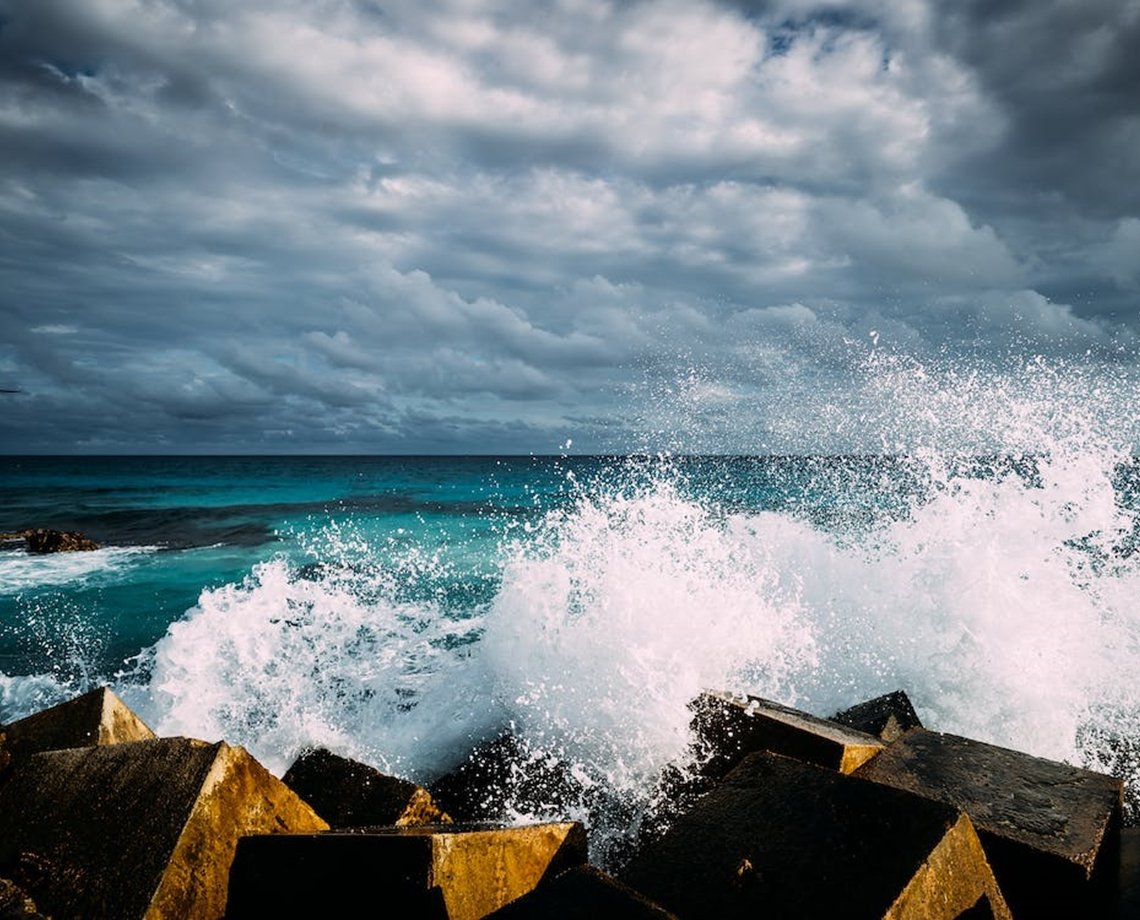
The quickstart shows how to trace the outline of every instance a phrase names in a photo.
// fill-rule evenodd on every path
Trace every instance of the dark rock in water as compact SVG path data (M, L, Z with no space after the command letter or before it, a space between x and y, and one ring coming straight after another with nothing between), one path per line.
M704 692L690 706L694 713L692 728L699 757L708 776L718 777L724 775L745 755L757 751L769 751L845 773L851 772L883 749L884 743L875 736L757 697Z
M239 836L284 831L318 831L328 827L300 799L241 748L177 738L35 753L15 764L0 787L0 876L11 878L32 897L40 910L57 919L76 917L156 917L217 918L224 914L229 869Z
M971 816L1011 909L1018 918L1106 916L1115 893L1119 855L1122 785L1119 779L956 736L914 728L854 775L960 808Z
M35 554L45 554L61 552L88 551L100 549L99 544L80 533L37 528L28 530L24 532L28 552Z
M361 916L361 906L382 901L375 911L378 916L431 918L441 920L476 920L534 889L543 880L586 860L586 839L582 824L572 822L496 828L467 828L457 825L437 827L373 828L317 834L283 834L245 837L239 842L230 877L228 920L270 917L314 917Z
M368 765L336 755L325 749L311 749L302 753L285 774L282 781L301 797L333 828L342 828L383 825L400 826L452 823L450 817L435 805L430 793L413 783L386 775Z
M649 900L633 889L592 866L584 865L568 870L490 915L488 920L615 920L676 920L675 916Z
M557 757L528 750L513 735L505 734L492 741L478 746L459 766L430 785L430 791L437 804L456 819L463 821L503 821L512 810L551 815L566 816L583 802L584 790L582 784L573 776L568 765Z
M43 915L39 913L33 900L17 885L9 879L0 878L0 920L46 920Z
M112 744L153 739L155 734L108 688L102 687L63 703L10 724L4 728L0 744L0 762L7 754L13 761L41 751Z
M814 918L837 917L951 919L980 906L986 898L995 918L1011 917L969 818L954 807L767 752L749 755L660 840L644 849L621 876L622 880L681 918Z
M922 724L905 692L898 690L855 705L832 716L830 720L878 737L888 743L895 740L905 732L913 728L922 728Z

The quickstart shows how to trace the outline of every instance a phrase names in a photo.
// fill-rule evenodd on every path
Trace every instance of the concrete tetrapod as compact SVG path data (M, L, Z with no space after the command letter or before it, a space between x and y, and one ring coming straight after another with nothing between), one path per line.
M228 920L259 920L264 917L350 916L358 912L360 903L377 903L376 915L434 920L476 920L534 889L543 879L586 860L586 837L581 823L570 822L494 828L447 825L435 827L365 828L316 834L290 834L244 837L239 843L231 872Z
M37 753L14 765L0 789L0 876L11 878L25 890L42 912L54 918L218 918L224 914L230 865L241 834L323 830L328 826L300 799L241 748L181 738L172 738Z
M620 876L622 880L683 920L702 918L881 918L895 920L952 920L974 909L978 916L1011 917L969 818L954 807L763 751L747 757L659 840L647 847Z
M568 870L490 915L487 920L677 920L674 916L642 895L593 866L583 865Z
M883 754L857 771L855 776L911 792L961 809L971 816L998 880L1016 917L1099 917L1109 911L1115 894L1119 861L1122 785L1119 779L953 735L914 729L893 743Z
M875 736L888 743L895 740L908 730L923 727L905 691L898 690L855 705L832 716L830 720Z

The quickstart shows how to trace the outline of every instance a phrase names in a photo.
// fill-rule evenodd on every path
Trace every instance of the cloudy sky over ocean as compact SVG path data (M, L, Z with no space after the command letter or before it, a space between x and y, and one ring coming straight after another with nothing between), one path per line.
M1040 355L1052 363L1135 367L1140 317L1140 10L1137 0L860 0L851 3L568 0L539 4L517 0L0 0L0 387L21 391L0 395L0 449L6 452L531 452L639 449L672 424L720 432L700 449L777 450L802 447L786 429L788 412L826 413L879 353L937 365L989 366Z

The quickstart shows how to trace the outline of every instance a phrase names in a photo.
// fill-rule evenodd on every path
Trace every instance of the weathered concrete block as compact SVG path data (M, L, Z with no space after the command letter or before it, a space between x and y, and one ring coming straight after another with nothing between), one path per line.
M1119 855L1122 784L1119 779L956 736L915 729L904 734L881 755L858 770L855 775L959 808L971 816L1009 905L1017 917L1104 916L1114 896Z
M13 761L40 751L113 744L152 739L156 736L108 687L102 687L63 703L9 724L3 731L4 739L0 744Z
M20 883L43 912L58 920L75 917L156 918L215 918L223 916L230 865L238 838L243 834L322 830L328 827L308 806L241 748L178 738L36 753L16 764L0 790L0 874Z
M488 920L591 920L676 920L675 916L652 902L636 891L593 866L583 865L568 870L490 915Z
M923 727L905 691L898 690L858 704L842 711L831 717L831 721L871 734L888 743L893 741L912 728L919 728Z
M0 878L0 920L45 920L30 897L22 889L9 879Z
M503 821L512 810L563 816L582 809L586 795L581 783L573 776L565 763L554 758L526 750L512 735L506 734L475 748L460 765L431 784L429 789L436 803L455 819L462 821Z
M910 918L957 918L969 909L988 907L997 919L1010 916L969 818L951 806L763 751L748 756L661 839L643 850L620 878L681 918L807 917Z
M388 825L401 826L451 823L451 818L436 805L429 792L413 783L384 774L370 766L335 754L325 749L313 749L303 752L283 776L283 782L301 797L333 828Z
M871 735L761 698L710 692L704 692L691 705L694 715L692 726L699 757L705 761L704 772L711 776L722 776L746 754L757 751L769 751L846 773L851 772L884 749L884 742Z
M385 916L409 916L455 920L476 920L532 890L541 880L586 860L586 839L582 824L570 822L499 828L466 828L455 825L436 827L374 828L318 834L289 834L243 838L238 845L230 879L228 920L274 916L345 916L358 914L360 903L382 899Z
M1117 916L1120 920L1140 918L1140 827L1124 828L1121 833L1121 850L1118 907Z

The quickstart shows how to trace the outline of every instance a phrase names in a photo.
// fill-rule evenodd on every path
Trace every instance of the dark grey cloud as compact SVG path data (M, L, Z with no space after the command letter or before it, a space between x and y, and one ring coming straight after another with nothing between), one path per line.
M653 438L715 450L852 446L851 428L788 426L779 408L797 404L825 419L881 353L920 362L993 364L1039 354L1115 369L1135 364L1140 254L1139 11L1130 1L961 3L946 0L717 3L700 0L422 3L325 0L243 3L105 0L0 0L0 385L25 391L2 397L0 450L552 451L571 438L583 450L651 449Z

